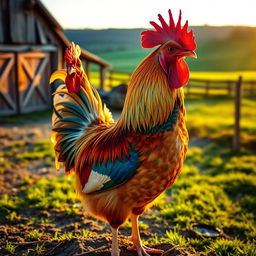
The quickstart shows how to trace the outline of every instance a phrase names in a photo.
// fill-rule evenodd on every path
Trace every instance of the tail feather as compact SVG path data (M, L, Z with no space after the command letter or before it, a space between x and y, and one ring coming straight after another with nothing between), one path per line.
M56 153L56 168L59 169L59 163L63 162L65 166L66 172L68 172L73 168L76 157L77 148L79 145L75 142L82 136L92 127L106 123L113 123L112 115L105 105L103 106L101 99L96 89L91 86L86 76L85 78L86 82L78 93L69 93L65 86L66 85L59 86L53 94L53 109L54 109L52 121L52 140L54 144L54 148ZM65 82L65 75L63 71L60 72L58 76L58 71L51 76L50 82L54 82L57 78Z

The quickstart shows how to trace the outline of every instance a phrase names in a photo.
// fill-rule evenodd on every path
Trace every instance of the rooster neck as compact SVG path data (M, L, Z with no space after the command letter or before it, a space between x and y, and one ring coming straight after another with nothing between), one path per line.
M126 130L140 131L140 132L151 129L155 127L163 124L167 121L171 114L176 100L178 99L179 105L183 105L183 94L182 89L174 89L169 86L167 77L157 60L157 50L156 50L143 60L134 72L129 83L124 105L118 124L120 126Z

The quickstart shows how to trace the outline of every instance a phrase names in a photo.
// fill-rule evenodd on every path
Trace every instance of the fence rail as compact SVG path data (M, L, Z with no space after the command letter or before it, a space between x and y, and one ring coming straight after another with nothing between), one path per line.
M213 80L205 79L191 78L188 84L184 87L184 91L187 96L195 94L200 94L205 96L214 95L226 95L230 96L235 95L235 91L236 85L238 80L233 80L229 79L225 80ZM107 80L106 84L109 89L120 84L129 82L132 73L113 71L109 71L106 76L106 80ZM247 95L256 95L256 80L242 80L242 94Z
M256 80L243 80L241 75L237 80L216 80L198 79L192 78L189 82L185 87L185 94L188 96L192 94L199 94L203 95L207 98L210 94L218 95L222 94L223 95L234 96L234 123L233 146L233 150L239 151L240 147L240 130L241 108L241 100L243 95L256 96ZM110 71L107 77L108 79L108 85L110 89L114 86L123 83L127 84L130 79L131 73L118 72L114 71Z

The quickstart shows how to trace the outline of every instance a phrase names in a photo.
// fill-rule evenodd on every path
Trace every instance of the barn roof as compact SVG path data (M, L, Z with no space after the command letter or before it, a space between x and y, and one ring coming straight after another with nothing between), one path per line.
M34 45L49 45L49 39L48 41L49 31L58 41L58 45L65 51L66 47L68 47L70 43L69 39L65 35L63 29L59 23L43 4L40 0L1 0L0 11L0 39L1 49L5 49L6 46L11 47L21 47L26 45L31 47ZM82 49L80 58L99 65L103 68L111 67L110 64L92 53L84 49ZM42 27L42 21L46 26Z
M54 17L42 3L40 0L27 0L30 5L35 5L33 6L39 9L39 10L48 21L56 34L61 40L66 48L67 47L68 47L70 43L69 39L66 37L63 31L63 29L56 19ZM111 64L107 62L90 52L82 48L81 49L81 59L85 59L96 63L105 68L110 67L111 67Z

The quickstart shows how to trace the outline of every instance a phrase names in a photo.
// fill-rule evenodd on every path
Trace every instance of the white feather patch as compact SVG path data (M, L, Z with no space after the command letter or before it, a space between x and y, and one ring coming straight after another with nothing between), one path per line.
M177 136L176 141L176 148L179 149L180 149L181 143L180 145L180 140L179 136Z
M92 170L89 177L88 181L85 185L82 191L85 193L90 193L96 191L100 189L104 186L104 184L111 180L109 176L101 174L98 173Z

